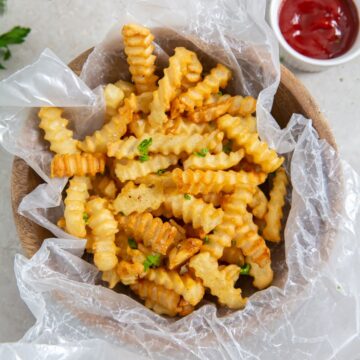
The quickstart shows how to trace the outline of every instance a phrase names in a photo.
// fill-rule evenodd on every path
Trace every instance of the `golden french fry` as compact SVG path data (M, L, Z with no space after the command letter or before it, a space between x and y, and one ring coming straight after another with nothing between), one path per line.
M110 177L103 175L99 175L92 179L92 181L93 191L97 194L101 196L111 200L115 199L117 193L117 189L114 179L113 181Z
M192 223L194 228L198 228L202 227L207 233L214 229L217 225L221 223L223 215L223 211L220 209L215 209L212 205L207 203L188 194L170 194L165 196L163 200L166 209L168 209L172 212L174 216L178 218L182 218L185 223Z
M130 180L136 180L137 178L145 176L152 173L155 173L160 170L166 170L169 166L177 164L179 157L171 154L169 155L154 154L156 155L151 155L147 161L141 162L137 160L131 160L125 159L121 160L117 160L115 164L115 173L118 179L123 182Z
M236 165L240 162L244 155L244 151L245 150L241 149L237 151L227 154L223 152L213 155L208 153L203 157L196 155L192 155L183 162L184 169L213 170L213 171L218 170L225 170L230 168Z
M266 175L262 173L251 173L242 171L238 172L232 171L211 171L193 170L189 169L184 171L178 168L173 170L171 174L174 182L177 186L179 192L197 195L198 194L207 194L212 192L216 193L221 192L233 192L237 186L246 185L255 186L265 181Z
M193 238L188 238L179 243L170 251L168 256L169 260L168 269L172 270L183 264L199 251L201 247L203 242L199 239Z
M109 122L104 125L101 129L96 131L90 136L86 136L84 140L77 145L83 151L93 153L99 152L102 153L106 153L107 149L107 143L119 140L126 132L127 128L127 124L131 122L133 118L133 110L130 103L129 103L128 99L125 99L124 105L120 108L118 113L111 118Z
M155 269L149 269L145 276L146 279L153 282L158 285L162 286L168 290L174 290L175 292L183 297L185 301L194 306L198 304L202 299L204 295L205 290L202 284L201 280L197 279L198 280L193 279L189 274L179 275L176 271L168 270L161 268L157 268Z
M167 222L163 222L160 218L155 218L149 213L136 213L128 216L123 216L119 215L117 218L119 226L128 236L133 238L139 242L144 242L145 247L150 247L154 251L161 254L166 255L170 247L174 245L182 239L183 235L179 233L178 229Z
M210 289L212 295L217 296L219 303L233 309L240 309L245 307L246 303L246 298L241 297L241 289L235 289L234 285L240 274L240 267L233 265L227 266L221 270L219 269L217 260L208 253L201 253L196 255L190 260L189 265L195 272L196 276L203 280L204 286Z
M139 139L132 136L123 140L111 143L108 146L108 150L107 155L110 157L115 157L120 160L124 158L133 159L141 155L141 147L144 142L149 142L148 149L149 153L159 153L165 155L174 154L179 155L183 152L190 154L196 151L201 151L204 147L210 151L219 152L218 148L222 146L223 133L214 130L212 133L203 135L197 134L189 135L167 135L158 133L154 134L145 134Z
M118 88L122 90L126 98L130 97L130 95L136 91L135 86L135 85L129 82L122 80L118 80L114 85L118 87Z
M285 198L287 190L288 179L284 168L281 168L276 171L275 178L274 177L272 190L270 192L270 199L268 203L267 212L265 218L266 225L263 231L263 235L266 240L274 242L280 242L281 238L281 220L283 216L283 207L285 204Z
M149 29L135 24L127 24L122 28L122 33L125 45L125 49L124 50L126 54L130 72L137 91L139 94L144 92L153 91L156 89L156 82L158 78L154 73L155 71L155 64L156 57L153 53L154 49L152 42L154 38Z
M229 264L234 264L239 266L243 266L245 262L245 259L241 249L238 248L234 246L230 246L232 247L225 247L223 251L223 254L220 260L225 262Z
M88 175L93 176L99 173L103 173L105 169L105 155L100 153L93 153L95 154L87 153L75 154L58 154L52 159L51 166L51 177L63 177L80 176L84 176Z
M260 188L257 188L254 195L252 200L249 204L249 206L252 210L253 215L257 218L262 219L263 219L267 211L268 201L264 193L262 192Z
M169 120L164 126L164 130L165 134L180 135L184 135L201 134L210 133L214 131L215 127L213 123L195 123L180 116L174 119Z
M193 309L193 307L189 307L188 304L181 301L182 299L179 294L172 290L169 290L164 287L160 285L157 285L153 282L146 280L142 280L137 283L131 286L132 291L134 291L141 299L146 300L145 305L146 306L153 309L156 312L160 314L165 314L171 316L175 316L178 314L185 314L191 312ZM187 309L184 309L185 305Z
M136 212L141 213L147 210L154 210L158 209L164 200L164 194L162 189L158 187L149 187L143 184L136 186L132 182L128 182L123 188L116 198L112 203L115 213L123 213L126 215Z
M85 238L86 234L86 218L85 207L86 201L89 197L87 184L87 180L83 177L77 177L77 176L70 180L68 189L66 190L67 195L64 201L65 207L64 214L66 231L70 234L81 238Z
M125 96L124 92L118 87L113 84L109 84L105 86L104 92L104 96L106 108L106 118L110 120L113 116L117 115L119 107L123 104L123 100Z
M197 123L206 122L210 122L217 119L221 116L227 113L229 108L231 104L231 99L227 99L229 100L222 102L218 102L214 104L205 105L197 109L189 114L189 118L194 122Z
M86 211L89 217L88 224L92 231L94 262L97 268L102 271L108 271L114 268L118 264L117 252L117 248L115 244L115 235L118 231L117 223L108 207L108 203L104 198L95 197L87 202L86 207Z
M220 88L225 88L227 84L231 77L231 71L224 66L219 64L209 72L211 73L205 77L201 82L197 83L195 87L188 89L188 91L179 97L180 104L185 106L185 109L189 111L193 111L195 107L200 107L207 98L212 94L218 93Z
M266 143L259 140L257 133L250 133L244 124L241 118L225 115L217 120L218 127L226 133L227 137L234 140L238 146L243 147L246 153L252 156L253 162L260 165L263 171L269 173L274 171L282 165L284 158L278 156L276 152L268 147Z
M193 53L182 47L177 47L175 50L175 54L169 58L169 64L168 68L164 69L164 75L158 84L158 89L153 94L153 100L151 104L151 111L149 117L149 121L152 127L159 128L168 120L166 113L170 108L170 103L175 97L179 88L180 88L182 79L187 66L190 64L193 58Z
M63 109L52 107L53 108L47 107L48 108L42 107L39 112L38 115L41 120L39 126L45 132L44 139L50 142L50 150L58 154L74 154L80 152L77 148L78 140L73 139L73 132L67 128L68 120L62 117Z

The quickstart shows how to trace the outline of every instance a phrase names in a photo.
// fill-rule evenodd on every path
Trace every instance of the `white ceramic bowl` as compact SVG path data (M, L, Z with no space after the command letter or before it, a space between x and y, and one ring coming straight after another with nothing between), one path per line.
M342 56L333 59L325 60L321 60L310 58L299 53L290 46L282 35L279 24L279 16L280 10L283 0L272 0L270 5L269 14L269 21L280 45L280 53L285 62L291 66L300 70L310 72L316 72L325 70L331 67L346 63L360 55L360 37L358 32L356 41L350 50ZM360 13L360 0L353 0L357 8L359 15Z

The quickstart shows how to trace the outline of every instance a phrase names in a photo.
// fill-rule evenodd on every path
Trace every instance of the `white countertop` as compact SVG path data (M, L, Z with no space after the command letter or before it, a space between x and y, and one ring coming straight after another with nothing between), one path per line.
M7 77L13 72L34 61L45 47L49 47L62 59L67 62L75 56L98 42L103 38L107 31L116 20L116 14L108 9L114 2L119 4L119 11L121 11L121 2L113 0L95 0L91 2L79 0L15 0L9 1L7 13L0 20L0 34L17 25L32 27L32 32L24 44L11 47L13 58L6 62L7 70L0 70L0 79ZM296 73L298 77L303 81L319 104L321 109L327 118L332 128L343 159L347 161L360 173L360 148L358 138L360 134L360 58L350 63L321 73L313 74ZM0 147L0 266L1 270L0 283L0 342L17 341L33 323L34 319L30 312L23 303L19 296L13 271L13 259L15 254L21 251L12 217L10 198L10 178L12 158Z

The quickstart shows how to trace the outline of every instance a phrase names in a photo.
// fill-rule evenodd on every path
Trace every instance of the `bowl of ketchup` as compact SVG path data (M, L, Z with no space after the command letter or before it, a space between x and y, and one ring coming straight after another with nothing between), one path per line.
M351 60L360 55L359 15L360 7L360 0L272 0L270 7L270 23L279 41L281 54L289 65L305 71L320 71L330 67L342 64Z

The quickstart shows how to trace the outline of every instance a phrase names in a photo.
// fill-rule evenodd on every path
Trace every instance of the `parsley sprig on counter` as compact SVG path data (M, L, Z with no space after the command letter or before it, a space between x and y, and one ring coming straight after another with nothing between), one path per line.
M7 61L11 56L12 55L10 49L9 50L9 45L20 44L24 42L26 37L29 33L31 30L30 28L20 27L21 26L16 26L9 31L1 35L0 36L0 58L1 56L4 61ZM0 69L5 69L5 68L0 62Z

